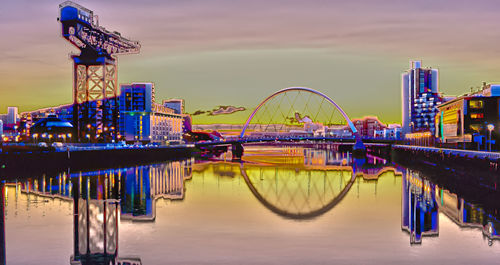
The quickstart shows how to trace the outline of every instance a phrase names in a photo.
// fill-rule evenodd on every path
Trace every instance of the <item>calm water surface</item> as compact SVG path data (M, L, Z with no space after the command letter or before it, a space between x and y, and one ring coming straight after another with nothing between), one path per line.
M191 159L158 164L89 172L67 172L33 177L11 176L4 181L5 253L7 264L118 264L126 262L133 264L406 264L495 264L500 258L500 242L495 239L495 231L489 233L493 239L487 237L489 227L499 227L495 215L482 209L480 204L473 204L426 179L422 174L390 163L386 160L370 157L365 160L355 160L347 153L299 147L246 147L243 163L226 161L224 156L208 160Z

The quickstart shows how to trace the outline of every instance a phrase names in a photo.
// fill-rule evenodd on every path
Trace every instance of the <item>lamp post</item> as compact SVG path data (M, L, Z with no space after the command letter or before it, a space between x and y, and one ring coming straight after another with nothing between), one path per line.
M410 122L410 133L413 134L414 130L414 122L412 122L414 121ZM413 143L409 143L412 145L416 144L416 143L413 139Z
M494 125L492 124L488 124L487 127L489 134L488 149L489 152L491 152L491 133L494 128Z

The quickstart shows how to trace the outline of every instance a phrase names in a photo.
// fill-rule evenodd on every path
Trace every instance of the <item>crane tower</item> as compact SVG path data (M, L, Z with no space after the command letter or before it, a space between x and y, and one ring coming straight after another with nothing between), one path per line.
M81 51L79 55L71 54L73 62L73 101L73 123L75 130L75 140L92 142L118 140L118 115L117 60L115 55L122 54L138 53L141 45L136 41L128 40L115 31L111 32L99 25L98 17L90 10L70 1L67 1L59 5L60 15L58 19L62 25L62 36Z

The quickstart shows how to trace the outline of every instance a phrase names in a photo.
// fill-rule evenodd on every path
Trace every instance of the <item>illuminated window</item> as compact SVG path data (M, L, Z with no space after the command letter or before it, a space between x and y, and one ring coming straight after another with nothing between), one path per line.
M483 101L481 100L471 100L469 104L470 104L470 108L473 109L479 109L483 108Z
M482 113L471 113L470 116L471 119L479 119L484 118L484 114Z

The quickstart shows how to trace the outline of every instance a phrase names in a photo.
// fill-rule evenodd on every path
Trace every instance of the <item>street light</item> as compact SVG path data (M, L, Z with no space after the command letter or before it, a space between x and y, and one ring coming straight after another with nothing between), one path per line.
M494 125L493 124L489 124L488 123L487 128L489 132L489 138L488 149L490 153L491 151L491 133L493 130L494 129Z

